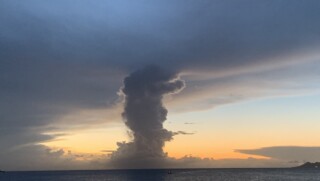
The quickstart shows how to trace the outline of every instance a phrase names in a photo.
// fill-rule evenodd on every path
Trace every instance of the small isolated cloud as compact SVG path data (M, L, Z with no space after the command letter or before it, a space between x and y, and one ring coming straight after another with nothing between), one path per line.
M175 135L192 135L196 133L192 133L183 131L179 131L172 133Z
M320 147L313 147L293 146L276 146L272 147L265 147L257 149L239 149L234 151L245 154L262 156L267 157L274 159L290 161L291 162L293 161L304 162L308 161L313 162L320 161Z
M190 122L185 122L184 124L188 125L192 125L196 123Z
M114 152L116 150L101 150L101 152L110 153Z

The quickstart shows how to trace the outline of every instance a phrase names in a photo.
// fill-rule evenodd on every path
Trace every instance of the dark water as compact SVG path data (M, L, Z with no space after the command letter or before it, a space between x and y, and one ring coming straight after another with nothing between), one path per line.
M291 180L298 181L305 180L307 181L320 180L320 169L309 170L289 169L181 169L177 170L171 170L172 174L168 174L168 170L119 170L97 171L48 171L26 172L12 172L0 173L0 181L262 181L286 181Z

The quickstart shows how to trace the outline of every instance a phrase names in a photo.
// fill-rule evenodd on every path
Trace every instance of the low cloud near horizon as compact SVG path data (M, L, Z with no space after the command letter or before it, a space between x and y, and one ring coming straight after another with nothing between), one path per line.
M280 160L295 162L301 163L308 162L319 162L320 160L320 147L316 147L312 146L308 147L298 146L275 146L273 147L265 147L257 149L242 149L234 150L237 152L250 155L262 156Z
M31 145L29 146L24 146L16 150L12 150L4 155L0 155L1 163L7 171L22 170L20 171L35 170L79 170L102 169L119 169L115 167L110 163L114 163L110 158L111 153L103 153L99 155L73 153L70 151L61 149L55 150L42 145ZM167 157L164 161L165 164L158 168L268 168L291 167L296 166L304 162L275 159L262 159L249 157L241 159L233 158L225 159L203 158L187 155L183 157L177 158ZM132 167L123 167L127 169ZM144 167L135 167L138 168L146 168ZM28 157L24 156L28 154Z

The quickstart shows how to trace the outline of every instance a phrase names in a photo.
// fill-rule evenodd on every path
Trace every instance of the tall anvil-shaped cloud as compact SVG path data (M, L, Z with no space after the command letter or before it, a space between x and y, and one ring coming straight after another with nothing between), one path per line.
M178 79L177 74L171 71L167 71L155 66L148 66L133 73L125 78L122 90L125 96L125 105L123 115L126 125L132 132L133 138L132 142L126 143L118 143L119 148L111 155L111 159L114 166L117 167L127 168L160 167L167 156L163 151L163 148L165 141L170 141L175 134L176 133L166 130L163 126L163 124L166 119L167 113L167 109L163 106L162 99L165 94L176 93L184 88L184 82Z

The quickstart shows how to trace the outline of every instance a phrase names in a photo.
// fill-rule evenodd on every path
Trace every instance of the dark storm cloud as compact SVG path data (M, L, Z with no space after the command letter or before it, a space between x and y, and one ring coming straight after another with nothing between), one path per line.
M140 70L134 72L124 79L124 86L121 90L125 96L125 103L123 115L126 125L132 132L133 139L132 142L126 143L118 143L119 149L110 155L113 166L123 168L137 168L162 167L167 155L163 152L163 148L166 141L170 141L175 134L185 134L185 132L179 132L175 133L167 130L162 126L167 116L167 109L163 106L162 99L165 94L174 93L181 90L184 86L184 82L177 79L177 76L175 72L171 72L154 66L148 66Z
M63 61L71 61L98 62L107 66L124 67L128 69L135 69L143 64L151 63L170 66L180 69L208 68L213 69L242 66L252 63L264 63L266 56L271 57L296 51L302 51L319 44L319 37L318 32L320 28L318 21L320 3L316 1L303 2L299 1L262 1L258 2L252 1L203 1L199 2L189 1L157 1L153 2L141 1L136 2L124 1L110 1L106 2L100 1L91 2L87 1L81 1L77 3L70 1L57 1L53 3L47 1L19 2L2 1L1 21L6 25L1 32L2 46L5 51L4 55L10 59L20 57L26 59ZM18 50L19 55L15 54Z
M174 72L206 70L212 73L219 71L232 70L243 67L256 65L281 64L284 60L272 58L279 56L285 56L294 52L305 53L317 48L320 42L320 33L319 13L320 2L316 0L303 1L295 0L289 1L267 0L258 2L253 0L237 1L184 1L180 0L174 1L95 1L83 0L75 2L70 0L59 0L55 1L39 0L22 1L10 0L1 0L0 8L0 135L10 137L18 131L22 134L11 142L18 144L38 142L54 138L46 138L42 133L60 117L78 109L86 109L107 108L113 105L117 97L117 92L125 75L130 72L150 64L154 64ZM24 137L30 133L30 139L23 141ZM72 122L70 126L76 123Z
M115 81L117 76L122 76L119 72L106 69L102 69L98 67L76 65L48 63L45 65L29 65L28 62L19 64L17 60L11 67L1 72L1 86L0 91L1 95L0 100L1 118L0 122L1 138L1 143L11 142L11 146L22 144L34 143L36 142L49 140L54 138L44 136L42 132L52 131L49 126L64 115L69 113L78 109L85 109L106 108L112 106L116 100L116 93L121 82ZM76 126L71 122L63 123L68 127ZM26 140L25 138L31 138Z

